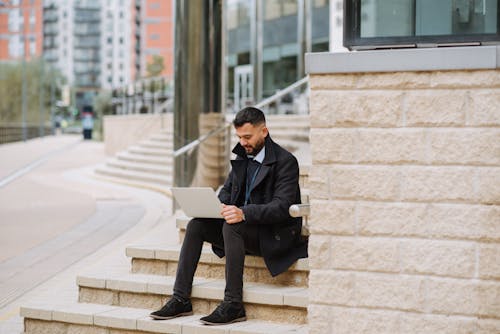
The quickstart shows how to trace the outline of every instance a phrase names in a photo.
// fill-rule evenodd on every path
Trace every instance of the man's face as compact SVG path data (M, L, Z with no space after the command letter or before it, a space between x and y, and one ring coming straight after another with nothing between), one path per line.
M239 142L245 149L247 155L255 155L264 147L265 139L268 134L268 130L265 124L260 124L255 126L250 123L246 123L241 126L236 128L235 127L236 133L239 139Z

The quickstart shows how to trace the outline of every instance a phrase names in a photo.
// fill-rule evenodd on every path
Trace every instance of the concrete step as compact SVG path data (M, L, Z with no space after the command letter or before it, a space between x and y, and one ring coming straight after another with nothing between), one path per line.
M84 303L67 303L47 306L43 305L26 306L21 308L21 316L25 318L25 334L56 333L69 333L140 334L165 333L180 334L290 334L308 334L308 325L284 324L256 320L252 320L221 326L205 326L198 321L202 314L176 318L165 321L156 321L149 318L150 309L130 308L115 306Z
M117 154L116 157L117 159L122 160L142 163L153 164L163 166L167 165L171 166L173 163L172 157L168 156L164 157L162 156L158 157L149 155L138 154L125 151Z
M125 170L143 172L161 175L168 176L172 176L173 169L171 165L167 165L161 166L157 164L141 163L123 160L112 158L106 162L106 166L107 165L114 168L119 168Z
M161 149L173 150L173 143L172 141L168 141L148 140L144 140L146 141L142 141L137 144L138 146L146 148Z
M164 157L172 157L173 152L171 151L173 150L166 149L152 148L148 148L136 145L135 145L128 148L127 151L131 153L145 155L149 156Z
M126 180L138 181L142 181L160 185L166 187L172 184L172 177L170 176L161 175L135 171L125 170L121 168L117 168L109 166L102 166L95 169L95 173L103 175L108 176L125 179Z
M148 245L139 246L130 246L126 248L126 255L131 258L132 265L131 269L132 273L136 273L169 276L175 276L177 269L181 245L172 246ZM247 255L245 259L244 282L261 283L279 285L308 287L308 271L309 273L308 259L300 259L287 271L276 277L270 275L262 257ZM224 279L225 258L220 258L213 253L210 246L205 246L203 248L196 274L197 277L212 279Z
M171 276L164 277L156 275L132 274L122 270L122 272L106 273L101 273L93 275L77 276L77 282L79 289L79 303L92 303L124 307L143 308L151 310L159 309L172 294L175 277ZM305 324L307 320L308 289L304 287L296 287L280 286L258 283L245 283L243 291L243 300L248 318L269 321L301 324ZM198 314L207 314L213 311L224 297L225 281L216 279L195 278L191 296L194 312Z
M173 142L173 133L171 132L163 132L165 133L160 133L154 134L149 137L149 139L153 141L166 142Z

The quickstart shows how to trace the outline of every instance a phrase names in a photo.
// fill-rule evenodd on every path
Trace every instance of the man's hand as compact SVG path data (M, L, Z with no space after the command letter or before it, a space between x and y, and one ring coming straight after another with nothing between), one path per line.
M224 203L221 212L221 214L224 218L228 224L234 224L242 222L244 216L243 211L239 208L235 206L231 205L226 205Z

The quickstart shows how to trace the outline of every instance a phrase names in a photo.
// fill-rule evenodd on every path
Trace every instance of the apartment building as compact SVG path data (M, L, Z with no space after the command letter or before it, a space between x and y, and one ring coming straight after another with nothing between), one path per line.
M154 56L162 56L164 68L161 75L173 77L174 49L174 5L175 1L171 0L162 1L158 0L135 0L133 11L135 18L133 32L134 39L132 71L134 80L148 75L147 67L153 60Z
M43 49L42 44L43 36L42 29L43 25L42 20L42 0L11 0L9 1L0 1L0 61L18 60L26 56L26 59L36 58L42 54Z

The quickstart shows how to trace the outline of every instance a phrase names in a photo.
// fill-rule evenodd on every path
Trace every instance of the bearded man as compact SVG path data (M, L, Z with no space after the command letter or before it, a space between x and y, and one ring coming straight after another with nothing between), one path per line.
M150 315L153 319L164 320L193 313L190 298L194 274L199 260L204 242L210 242L214 253L221 257L226 257L225 272L226 286L223 300L211 314L200 319L202 323L209 325L219 325L247 320L243 303L243 280L244 260L246 254L261 256L272 276L276 276L288 269L297 259L307 257L307 241L301 237L302 222L301 218L292 218L288 212L290 205L300 203L299 170L297 159L289 152L274 142L270 137L263 111L253 107L247 107L238 112L233 122L239 141L233 150L237 157L231 161L232 169L219 194L219 198L223 205L221 211L223 219L194 218L188 224L180 254L173 295L163 307Z

